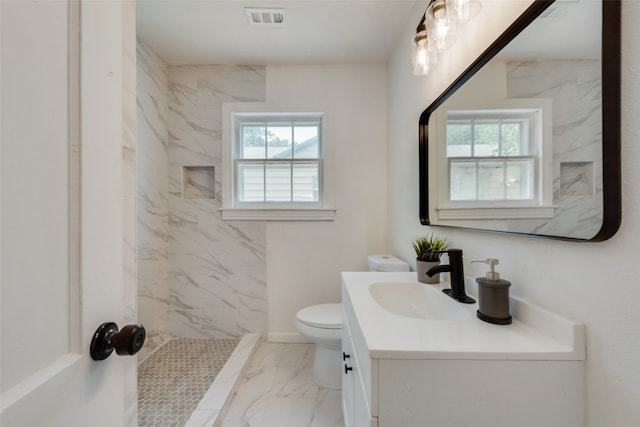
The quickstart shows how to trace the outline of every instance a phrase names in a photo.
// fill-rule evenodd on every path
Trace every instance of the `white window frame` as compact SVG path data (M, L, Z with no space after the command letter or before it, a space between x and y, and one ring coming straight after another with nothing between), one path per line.
M512 219L551 218L555 215L555 207L552 203L553 198L552 131L552 100L540 98L528 99L514 98L498 100L492 103L484 103L480 106L471 104L459 105L447 105L447 109L434 113L434 126L429 126L429 141L435 141L437 176L438 185L435 208L439 220ZM535 157L534 188L536 195L533 200L459 201L452 201L450 195L450 160L447 156L447 143L446 139L447 117L449 111L454 111L459 115L466 111L481 116L484 110L489 114L504 111L515 111L537 111L538 119L535 125L540 137L539 141L530 141L530 151ZM505 158L496 156L497 160Z
M292 106L263 103L223 103L222 109L223 149L222 167L224 180L222 189L223 201L221 212L223 220L230 220L327 221L333 220L335 216L332 197L331 168L332 114L329 108L310 108L302 106ZM242 120L251 119L270 122L303 120L309 118L314 119L319 117L321 122L320 136L322 137L318 162L319 198L318 202L242 202L237 199L238 186L237 177L237 143L239 124ZM263 159L267 163L271 163L271 159Z
M471 152L469 156L447 157L448 167L447 177L448 183L448 198L452 206L464 207L469 206L477 207L482 206L496 206L503 205L510 207L515 205L522 206L539 206L539 197L540 191L537 178L539 174L538 165L538 155L539 149L537 140L543 136L538 134L542 131L538 123L541 119L541 109L516 109L500 110L456 110L447 114L446 126L448 126L453 115L453 120L471 122L472 139ZM479 168L482 163L491 162L497 162L520 161L529 161L532 165L532 197L528 199L508 199L488 200L484 199L470 200L453 200L451 192L452 165L457 162L476 163L476 173L479 173ZM477 147L476 140L473 131L475 122L489 121L500 122L504 120L518 120L525 124L524 129L526 136L526 154L515 156L498 155L494 156L476 156L474 152ZM476 184L476 194L479 193L480 179L477 175ZM500 132L500 125L498 131Z

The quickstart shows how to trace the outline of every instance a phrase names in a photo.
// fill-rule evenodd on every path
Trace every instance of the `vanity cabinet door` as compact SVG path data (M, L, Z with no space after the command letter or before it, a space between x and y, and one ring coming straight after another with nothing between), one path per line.
M366 395L363 382L359 372L356 372L353 378L353 409L354 427L378 427L378 421L377 417L371 417L371 411L367 402Z
M344 423L345 427L378 427L377 418L372 418L370 409L367 399L368 393L366 391L357 355L357 350L352 337L349 324L346 320L343 325L342 346L343 356L342 373L342 402ZM344 313L342 318L346 319Z
M342 404L344 423L345 427L355 427L353 416L354 410L353 402L354 384L354 371L346 369L344 368L352 367L352 360L355 361L355 357L352 357L353 348L351 338L348 322L344 322L342 333L342 355L343 359L342 370ZM343 314L343 319L346 319L344 312Z

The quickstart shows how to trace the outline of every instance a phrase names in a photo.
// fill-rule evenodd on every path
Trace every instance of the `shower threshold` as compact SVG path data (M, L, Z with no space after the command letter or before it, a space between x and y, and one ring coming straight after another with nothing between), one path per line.
M170 340L157 349L139 364L139 427L152 427L170 425L189 427L214 427L220 424L233 395L239 384L254 352L261 340L261 335L257 333L250 333L239 339L204 340L179 338Z

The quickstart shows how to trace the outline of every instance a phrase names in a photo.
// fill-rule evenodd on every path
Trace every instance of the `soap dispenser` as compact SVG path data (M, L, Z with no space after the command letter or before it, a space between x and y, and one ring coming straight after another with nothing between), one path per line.
M512 318L509 312L509 288L511 285L510 281L500 279L499 273L495 271L495 265L499 265L499 260L491 258L483 261L471 261L485 263L490 266L490 271L486 273L486 277L475 278L479 288L479 309L477 312L477 317L482 320L490 323L502 325L507 325L512 323Z

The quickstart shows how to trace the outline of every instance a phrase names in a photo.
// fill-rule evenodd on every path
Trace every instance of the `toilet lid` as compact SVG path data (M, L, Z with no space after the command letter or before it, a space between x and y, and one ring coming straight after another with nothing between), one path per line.
M328 329L342 329L342 311L341 304L337 303L332 304L323 304L307 307L297 312L297 319L302 323L314 327Z

